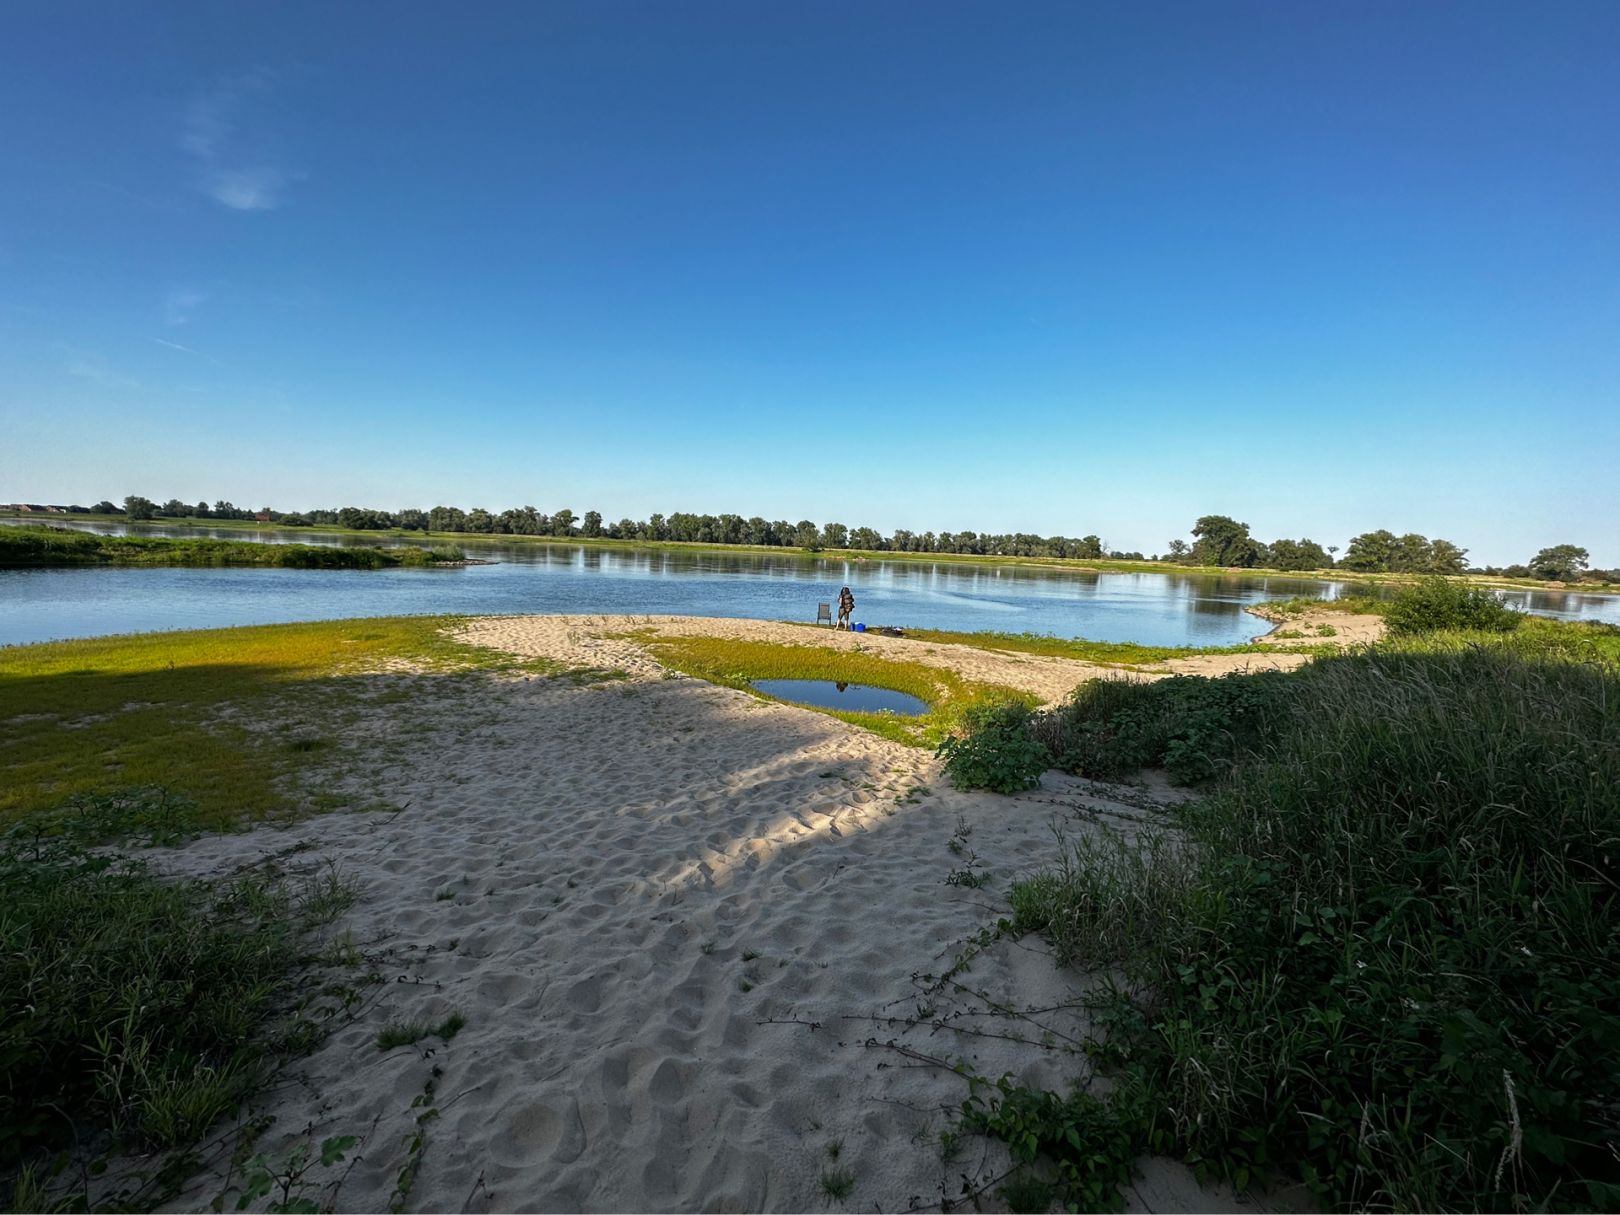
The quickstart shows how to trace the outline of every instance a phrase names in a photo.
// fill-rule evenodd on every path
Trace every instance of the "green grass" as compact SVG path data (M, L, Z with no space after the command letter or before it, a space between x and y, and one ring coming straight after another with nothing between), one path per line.
M445 1042L451 1041L465 1025L467 1019L458 1011L454 1011L436 1024L415 1020L410 1020L388 1024L379 1032L376 1040L378 1049L385 1052L403 1046L412 1045L429 1037L436 1037Z
M1251 644L1222 647L1171 647L1057 638L1033 633L965 632L925 629L905 629L905 636L918 641L967 646L993 652L1022 653L1079 660L1101 665L1129 668L1157 664L1175 659L1198 656L1271 652L1269 647Z
M772 700L752 687L753 681L767 679L799 679L844 681L904 692L927 703L929 713L916 717L816 709L895 741L918 746L937 746L972 705L1008 700L1031 704L1034 698L1010 688L967 681L949 671L919 663L886 660L873 654L826 647L695 637L665 638L649 634L636 636L662 664L689 675Z
M1014 928L1048 933L1061 957L1119 981L1095 1012L1108 1033L1094 1048L1132 1102L1125 1154L1173 1150L1240 1187L1261 1176L1304 1177L1322 1208L1612 1210L1620 1200L1612 1148L1620 1132L1620 663L1584 629L1548 621L1515 633L1440 633L1394 640L1269 679L1265 710L1238 747L1232 772L1209 796L1177 809L1178 829L1080 837L1057 867L1013 886Z
M304 934L348 905L348 891L326 882L298 892L263 877L217 882L160 879L137 861L84 851L76 844L14 831L0 844L0 1107L0 1171L41 1150L85 1142L104 1132L118 1149L137 1150L182 1148L238 1107L268 1076L278 1058L308 1042L311 1029L285 1017L289 981L305 957Z
M341 547L321 545L279 544L199 538L176 539L128 536L107 536L65 528L32 528L0 527L0 568L100 565L139 565L201 567L244 566L328 569L376 569L403 566L423 566L463 560L461 549L445 546L426 548L411 545L389 548L370 546Z
M818 1187L825 1198L830 1202L840 1202L847 1198L854 1190L856 1178L852 1170L844 1167L830 1167L823 1171L818 1180Z
M196 825L215 829L288 816L299 811L278 779L308 763L317 748L303 731L278 726L341 705L354 687L354 678L400 660L432 673L526 670L551 675L565 673L558 665L458 643L445 636L457 617L402 617L128 636L0 648L0 824L23 815L63 812L76 797L140 788L163 788L194 806Z

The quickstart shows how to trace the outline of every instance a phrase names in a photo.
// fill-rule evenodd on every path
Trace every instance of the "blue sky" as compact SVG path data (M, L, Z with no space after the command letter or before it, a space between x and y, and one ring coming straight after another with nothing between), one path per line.
M685 509L901 527L1099 533L1116 547L1157 551L1202 513L1232 513L1265 538L1306 535L1328 545L1377 526L1444 536L1499 564L1569 540L1620 566L1620 4L1331 4L145 4L12 1L0 51L0 499L87 501L133 493L264 505L523 505L634 516Z

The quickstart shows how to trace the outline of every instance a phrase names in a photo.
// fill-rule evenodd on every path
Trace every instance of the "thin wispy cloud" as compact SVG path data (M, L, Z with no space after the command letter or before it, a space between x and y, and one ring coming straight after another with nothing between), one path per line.
M109 369L98 356L82 356L71 359L63 369L70 376L101 388L116 389L139 389L141 385L139 381Z
M202 357L201 352L183 344L152 336L149 340L161 346L191 355Z
M213 175L207 187L207 193L221 204L231 209L245 211L272 210L281 202L281 190L290 179L289 175L277 170L263 167L246 169L221 171Z
M166 324L172 327L184 326L191 320L192 314L207 298L205 293L194 288L180 287L168 292L164 300L164 319Z
M277 166L264 147L263 122L255 122L256 100L276 83L277 75L267 69L259 69L233 78L192 101L185 111L178 146L198 163L198 184L202 192L227 209L246 212L275 210L282 203L285 187L303 175Z

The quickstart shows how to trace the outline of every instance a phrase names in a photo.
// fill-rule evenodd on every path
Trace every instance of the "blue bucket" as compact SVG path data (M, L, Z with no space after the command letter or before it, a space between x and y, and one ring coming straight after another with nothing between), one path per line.
M855 623L852 627L854 632L863 633L866 631L866 626L862 623Z

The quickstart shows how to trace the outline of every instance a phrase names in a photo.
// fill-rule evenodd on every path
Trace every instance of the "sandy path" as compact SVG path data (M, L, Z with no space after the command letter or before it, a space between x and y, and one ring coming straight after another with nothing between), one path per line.
M411 1104L432 1079L434 1117L404 1210L929 1210L1006 1167L1000 1150L972 1140L946 1164L935 1139L967 1092L962 1078L916 1057L963 1059L978 1072L1062 1089L1087 1069L1072 1047L1083 1029L1078 978L1055 967L1037 939L994 941L949 983L937 980L1003 914L1009 879L1052 861L1054 830L1134 829L1144 810L1055 773L1032 793L1011 799L947 789L933 758L813 713L663 673L634 646L597 637L577 618L474 622L467 635L521 652L631 671L630 680L585 687L543 678L391 674L365 681L377 702L350 727L332 783L405 808L395 815L332 814L285 829L206 838L161 857L173 871L214 875L279 851L308 846L298 860L336 864L362 891L342 923L388 979L374 1007L330 1037L267 1102L275 1122L258 1147L278 1159L303 1135L361 1134L360 1160L334 1199L339 1210L387 1210L422 1108ZM1241 1209L1227 1192L1199 1190L1181 1166L1151 1161L1130 1200L1136 1210ZM409 1017L437 1019L455 1009L467 1018L456 1039L380 1052L373 1039L383 1024ZM977 679L1017 670L1030 688L1058 687L1055 661L973 656L965 659ZM856 1182L846 1201L829 1203L817 1187L834 1143ZM222 1185L218 1173L201 1177L174 1208L206 1207ZM945 884L970 856L994 878L984 890ZM779 627L727 621L742 636L775 636ZM1045 1011L1022 1017L988 1015L990 1004Z

